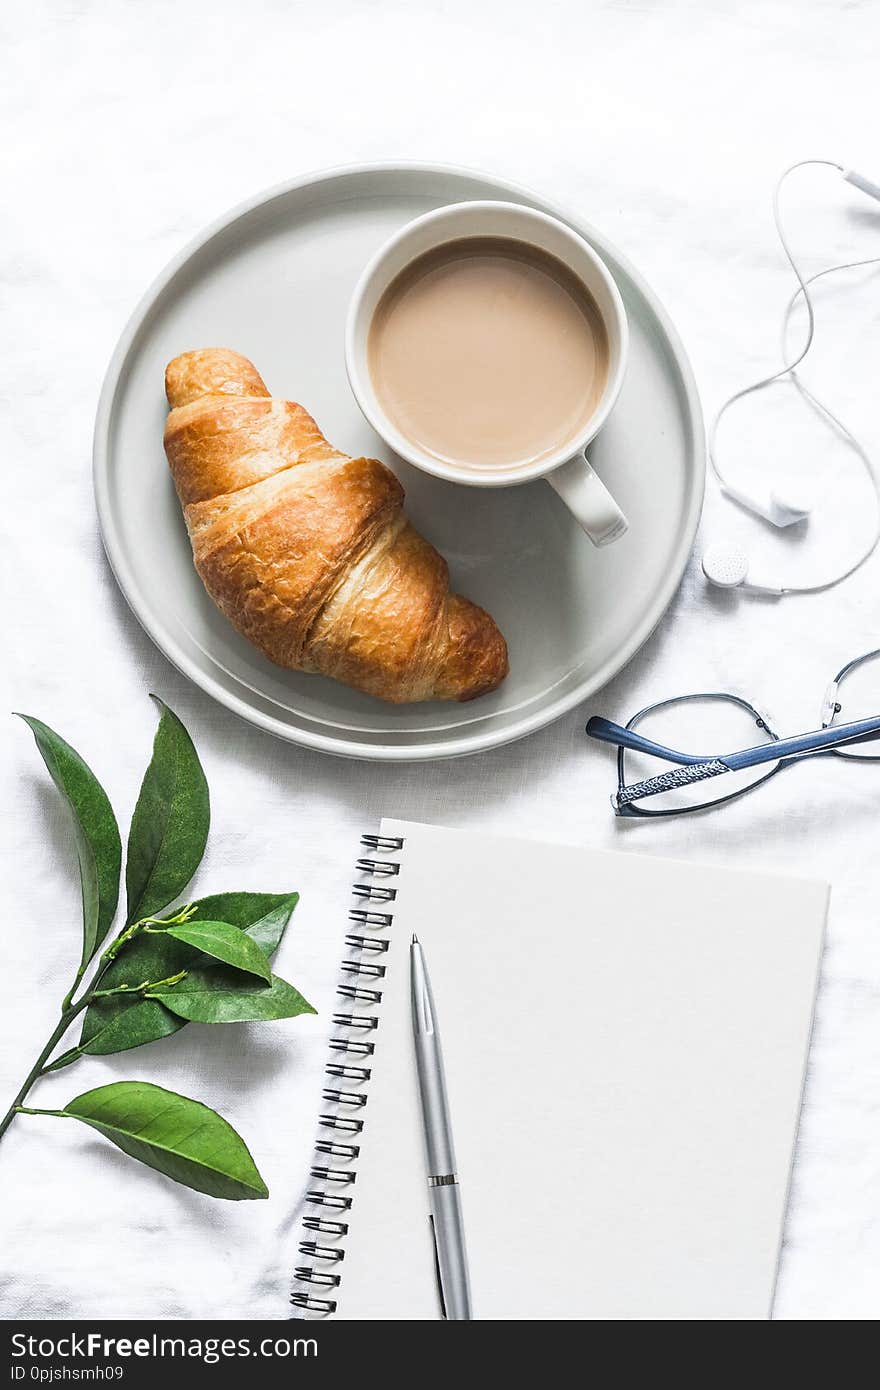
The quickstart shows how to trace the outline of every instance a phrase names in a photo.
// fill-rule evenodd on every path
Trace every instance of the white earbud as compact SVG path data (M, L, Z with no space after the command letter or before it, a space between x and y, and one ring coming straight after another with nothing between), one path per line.
M747 592L781 597L785 590L780 586L750 578L749 563L745 552L735 548L722 545L709 546L702 556L702 569L707 580L715 586L726 589L740 588Z
M725 482L720 486L723 494L752 513L760 516L775 526L781 528L807 521L811 514L812 504L805 491L787 486L776 485L765 493L756 493L744 490Z

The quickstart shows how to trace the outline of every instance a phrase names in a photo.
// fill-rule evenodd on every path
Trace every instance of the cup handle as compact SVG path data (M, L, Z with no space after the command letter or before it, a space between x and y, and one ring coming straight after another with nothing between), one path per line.
M585 454L579 454L557 468L547 476L547 480L570 510L591 541L598 547L612 543L624 535L628 527L627 520L608 490L592 468Z

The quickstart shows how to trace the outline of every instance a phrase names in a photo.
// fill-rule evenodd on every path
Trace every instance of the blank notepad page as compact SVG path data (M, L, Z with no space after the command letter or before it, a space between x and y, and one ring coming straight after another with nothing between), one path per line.
M393 911L369 1083L338 1292L338 1314L344 1318L415 1319L439 1317L410 1023L409 942L415 931L425 949L442 1037L466 1229L475 1317L493 1319L567 1319L766 1318L770 1313L810 1032L828 897L826 884L626 854L494 838L385 819L380 832L405 843L382 857L399 862Z

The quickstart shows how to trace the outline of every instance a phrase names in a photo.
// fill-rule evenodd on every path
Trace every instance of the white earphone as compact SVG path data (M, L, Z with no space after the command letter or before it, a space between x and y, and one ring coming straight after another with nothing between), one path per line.
M748 593L779 596L786 592L780 586L757 580L750 571L748 557L743 550L729 546L718 545L707 548L702 557L702 567L705 577L711 584L724 589L739 588Z
M805 490L796 493L789 487L774 486L766 493L750 492L723 482L720 486L723 494L746 509L762 517L775 526L783 528L809 520L812 510L812 499L807 498Z
M811 405L841 434L862 460L876 495L876 525L870 543L845 570L811 585L787 586L752 575L745 552L725 545L711 545L703 555L702 568L707 582L722 588L772 596L814 592L834 586L861 567L880 543L880 484L868 453L848 428L804 386L796 372L812 346L815 326L813 306L808 287L820 278L835 272L877 264L880 256L833 266L804 279L795 261L782 228L779 204L782 185L792 172L807 165L822 165L837 169L846 181L880 202L880 185L829 160L809 159L793 164L778 178L773 199L774 220L783 250L799 284L785 311L782 328L783 368L735 393L720 407L710 428L708 443L709 462L723 495L755 515L780 528L807 522L811 514L811 500L805 489L777 486L758 492L733 484L718 465L717 436L721 420L734 403L787 377ZM805 343L792 361L786 361L786 346L791 313L802 296L807 310L808 326Z

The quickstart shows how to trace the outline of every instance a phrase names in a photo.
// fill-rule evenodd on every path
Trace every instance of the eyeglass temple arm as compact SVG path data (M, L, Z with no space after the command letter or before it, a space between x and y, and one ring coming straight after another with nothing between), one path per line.
M825 728L758 746L735 753L722 755L720 760L731 770L739 770L767 762L798 756L808 756L826 751L832 748L852 743L866 742L880 736L880 716L874 716L867 719Z
M601 717L594 716L589 719L585 731L588 736L621 748L658 757L664 760L687 765L700 764L708 760L705 755L691 755L682 753L659 744L640 735L632 730Z
M880 716L819 730L782 740L775 741L713 759L689 760L689 765L671 770L640 782L620 788L614 800L615 809L621 811L631 802L725 773L794 757L805 757L827 751L832 748L867 741L880 736Z

